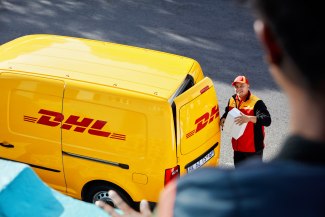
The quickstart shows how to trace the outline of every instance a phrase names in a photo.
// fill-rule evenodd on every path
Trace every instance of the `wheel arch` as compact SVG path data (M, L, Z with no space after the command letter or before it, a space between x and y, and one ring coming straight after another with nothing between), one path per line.
M132 201L134 202L133 198L131 197L129 193L124 190L124 189L112 182L111 182L104 180L94 180L87 182L83 187L81 193L81 199L84 201L85 196L87 192L91 189L91 187L98 185L105 185L118 189L120 191Z

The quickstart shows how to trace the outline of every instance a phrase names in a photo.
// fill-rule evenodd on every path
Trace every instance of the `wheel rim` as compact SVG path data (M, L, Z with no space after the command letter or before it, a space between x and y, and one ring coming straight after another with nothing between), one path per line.
M99 200L103 201L108 204L114 207L115 207L115 206L111 198L109 198L109 196L108 191L100 191L96 193L93 198L93 203L94 203Z

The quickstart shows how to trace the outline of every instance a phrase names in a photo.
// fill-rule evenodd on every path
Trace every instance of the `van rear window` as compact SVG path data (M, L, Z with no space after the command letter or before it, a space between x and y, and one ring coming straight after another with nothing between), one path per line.
M194 80L192 76L188 74L181 86L178 88L174 94L169 100L170 103L173 104L174 99L181 94L185 92L185 91L189 89L193 86L194 86Z
M171 104L172 108L173 116L174 123L175 135L177 135L176 130L176 106L174 102L174 99L178 96L185 92L187 90L194 86L194 80L192 76L188 74L184 81L180 87L171 98L171 101L169 101L173 104Z

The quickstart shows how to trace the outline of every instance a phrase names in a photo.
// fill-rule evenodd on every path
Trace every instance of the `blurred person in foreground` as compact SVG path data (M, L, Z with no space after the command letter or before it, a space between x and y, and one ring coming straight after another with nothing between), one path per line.
M254 28L265 49L265 58L268 64L271 74L288 96L291 109L290 116L290 135L285 141L279 154L272 160L267 163L262 163L261 161L249 160L239 166L236 170L212 168L202 169L184 176L175 182L171 182L162 192L159 202L154 212L154 216L190 216L194 217L201 216L250 216L268 216L325 217L325 93L325 61L323 60L325 48L325 38L323 29L325 28L325 14L320 1L290 0L250 0L257 12L257 19L254 24ZM114 192L109 192L112 197L127 216L151 216L147 203L142 201L139 213L129 208ZM102 207L112 216L119 216L111 207L99 202L98 205Z
M245 123L247 124L243 133L238 139L233 138L231 139L232 147L234 151L234 156L233 156L235 168L240 164L247 159L254 157L255 159L259 159L262 161L263 156L265 132L264 127L270 126L271 122L271 116L264 103L260 98L251 93L250 88L249 80L246 76L240 75L235 78L232 84L235 90L235 94L229 99L228 104L225 109L225 113L221 116L220 123L221 127L223 128L227 116L230 111L235 108L240 111L240 115L234 119L235 124L241 125Z

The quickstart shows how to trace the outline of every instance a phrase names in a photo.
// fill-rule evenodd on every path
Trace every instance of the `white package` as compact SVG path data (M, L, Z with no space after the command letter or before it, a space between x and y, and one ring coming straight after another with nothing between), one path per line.
M235 139L237 140L243 133L246 127L247 123L245 123L241 125L235 124L234 119L239 116L240 116L240 111L236 108L234 108L228 112L226 119L224 124L223 131L229 134Z

